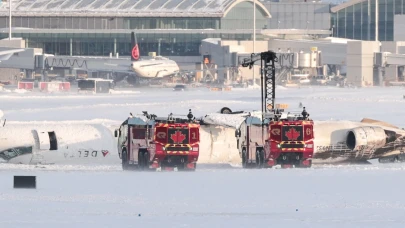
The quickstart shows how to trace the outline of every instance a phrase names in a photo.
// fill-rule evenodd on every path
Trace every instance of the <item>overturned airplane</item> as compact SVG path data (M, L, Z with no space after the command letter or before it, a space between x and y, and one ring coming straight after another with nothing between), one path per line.
M100 124L96 124L76 122L41 122L37 123L27 122L2 122L0 129L0 163L25 164L95 164L108 164L115 163L119 164L119 160L116 151L116 144L110 129Z
M116 127L90 121L32 122L13 122L2 120L0 127L0 162L18 164L120 164L118 153L118 143L113 136L113 131ZM405 146L405 130L381 121L364 119L358 122L352 121L314 121L314 151L312 159L312 164L339 163L363 163L371 159L377 159L381 162L393 162L405 160L404 150ZM221 111L229 114L211 113L201 118L200 139L200 151L199 163L217 164L222 163L240 165L242 160L237 139L234 132L244 126L247 115L260 118L261 114L257 112L231 112L228 108ZM261 124L254 127L261 128Z

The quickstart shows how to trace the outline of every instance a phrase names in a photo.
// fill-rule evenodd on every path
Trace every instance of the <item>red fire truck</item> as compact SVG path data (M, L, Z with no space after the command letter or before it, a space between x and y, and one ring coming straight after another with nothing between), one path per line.
M242 66L251 68L259 62L261 67L261 117L247 116L243 124L236 130L235 135L238 141L238 148L242 161L243 167L262 167L266 166L271 167L279 164L283 167L310 167L312 164L312 158L314 150L314 142L313 121L308 118L309 114L306 112L305 107L301 114L284 113L284 108L279 108L275 105L276 67L275 63L279 62L281 68L283 63L278 61L279 57L290 59L294 59L294 53L278 53L271 51L257 53L252 53L250 57L243 59Z
M246 117L245 121L241 124L240 128L236 130L235 135L238 141L238 148L242 161L243 168L256 167L260 168L267 167L271 167L280 164L282 168L295 167L310 167L312 164L312 158L314 150L314 142L313 121L309 119L304 107L302 114L282 113L277 113L271 118L265 119L264 123L259 117L251 116Z
M197 122L190 111L186 118L175 117L172 113L166 118L161 118L143 111L143 115L135 116L131 116L125 121L121 125L119 129L115 130L115 137L118 137L118 147L119 155L122 161L122 166L124 170L131 169L145 170L150 169L162 169L171 170L175 168L179 170L195 170L199 155L199 131L200 127L199 122Z

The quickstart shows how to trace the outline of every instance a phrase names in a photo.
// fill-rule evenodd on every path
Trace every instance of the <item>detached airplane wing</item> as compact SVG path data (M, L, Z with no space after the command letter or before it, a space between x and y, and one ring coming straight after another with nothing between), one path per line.
M14 49L12 50L0 51L0 61L4 61L7 60L15 53L21 52L25 50L26 49Z

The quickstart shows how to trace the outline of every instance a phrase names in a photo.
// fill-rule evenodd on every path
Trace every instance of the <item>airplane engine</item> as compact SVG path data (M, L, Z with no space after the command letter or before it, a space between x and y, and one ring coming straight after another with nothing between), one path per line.
M363 126L365 127L360 127L354 128L348 131L346 140L346 144L349 149L353 151L357 151L361 150L366 147L380 148L384 146L387 142L387 135L384 129L380 127L372 126Z

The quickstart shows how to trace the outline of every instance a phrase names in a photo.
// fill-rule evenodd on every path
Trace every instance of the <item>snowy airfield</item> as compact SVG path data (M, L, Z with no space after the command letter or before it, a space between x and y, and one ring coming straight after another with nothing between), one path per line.
M0 227L193 227L264 227L275 226L298 227L405 227L405 201L402 196L403 186L401 181L405 173L405 164L380 164L373 160L371 165L315 165L309 169L290 169L242 170L240 166L212 165L199 165L195 173L169 172L154 173L123 172L119 164L97 165L69 165L37 166L0 164ZM225 106L235 110L257 110L260 106L260 89L235 89L230 92L210 92L205 87L183 92L174 92L170 89L138 89L134 91L118 91L111 95L46 94L31 92L0 92L0 107L8 121L65 121L82 121L107 124L113 126L118 125L132 113L148 112L163 116L171 112L178 114L187 114L190 107L196 117L215 112ZM346 89L329 87L281 88L276 89L277 103L287 103L291 109L299 110L299 102L303 103L314 120L351 120L358 121L365 117L385 121L402 128L405 124L405 90L400 88L374 88ZM13 190L12 185L13 175L37 175L37 190Z

